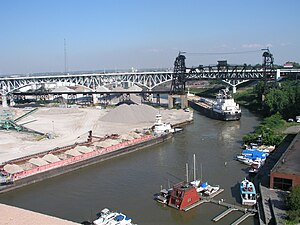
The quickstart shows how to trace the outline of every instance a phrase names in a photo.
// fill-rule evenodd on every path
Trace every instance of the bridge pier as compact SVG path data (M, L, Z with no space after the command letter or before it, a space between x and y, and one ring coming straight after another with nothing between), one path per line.
M181 104L181 108L183 109L188 107L188 105L187 94L179 95L180 94L174 95L170 95L172 94L168 95L168 108L171 109L174 107L174 101L176 98L180 98Z
M97 94L92 94L93 104L97 104L98 102Z
M2 107L8 107L7 102L7 95L3 95L2 93Z
M232 89L233 94L236 93L236 89L237 89L235 85L234 86L233 84Z

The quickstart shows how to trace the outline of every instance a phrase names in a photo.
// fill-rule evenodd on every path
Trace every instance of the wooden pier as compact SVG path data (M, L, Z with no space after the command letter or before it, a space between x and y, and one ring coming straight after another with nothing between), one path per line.
M234 205L220 200L218 201L211 199L210 200L206 202L209 202L227 207L227 210L226 210L214 218L212 219L215 223L216 222L223 218L230 213L234 211L240 211L244 213L241 217L231 224L232 225L238 225L250 216L254 216L257 212L257 210L256 209L241 207L243 206Z
M211 220L213 220L215 222L219 221L221 219L227 215L228 214L232 212L233 211L239 210L236 208L231 207L229 208L225 211L220 214Z

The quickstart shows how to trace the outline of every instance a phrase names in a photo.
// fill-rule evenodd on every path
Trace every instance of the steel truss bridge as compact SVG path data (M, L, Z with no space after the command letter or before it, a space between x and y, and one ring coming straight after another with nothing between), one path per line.
M273 55L268 51L263 52L263 63L261 68L257 68L249 65L230 65L225 61L219 61L217 65L213 66L202 66L187 68L185 65L185 61L186 57L182 54L179 54L175 61L173 71L145 72L131 72L109 73L74 74L60 75L23 76L7 77L0 77L0 93L2 97L2 103L6 100L7 96L26 86L37 86L45 84L52 84L58 86L83 86L90 89L91 93L97 93L100 87L116 84L125 83L132 85L134 84L143 87L149 94L155 87L168 82L172 82L170 93L177 94L184 93L186 84L187 81L204 79L209 80L220 80L232 86L235 91L236 86L249 80L263 80L267 81L276 79L276 72L273 68ZM277 70L277 76L283 73L300 72L299 70Z

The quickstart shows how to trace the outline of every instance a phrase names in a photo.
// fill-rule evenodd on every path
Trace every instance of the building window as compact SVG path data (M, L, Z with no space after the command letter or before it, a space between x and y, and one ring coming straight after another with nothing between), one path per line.
M287 191L291 190L292 184L292 179L286 179L282 178L274 177L274 189L280 189L286 191Z

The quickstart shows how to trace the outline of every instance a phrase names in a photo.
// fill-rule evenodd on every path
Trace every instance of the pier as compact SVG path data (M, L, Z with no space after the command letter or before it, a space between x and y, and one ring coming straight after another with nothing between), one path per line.
M239 210L237 208L231 207L229 208L225 211L220 214L211 220L213 220L215 222L219 221L221 219L233 211Z
M223 212L217 216L212 219L215 222L217 222L223 218L230 213L234 211L240 211L244 213L243 215L230 225L238 225L250 216L254 216L257 212L257 210L256 209L248 208L228 203L225 202L220 200L219 201L213 200L215 199L211 199L207 202L209 202L227 207L227 209Z

